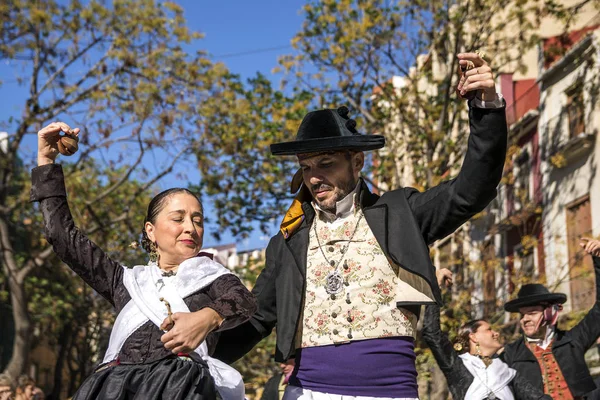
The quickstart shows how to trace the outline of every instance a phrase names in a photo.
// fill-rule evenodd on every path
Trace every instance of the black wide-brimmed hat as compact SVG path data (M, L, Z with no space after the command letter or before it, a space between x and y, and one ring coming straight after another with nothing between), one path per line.
M562 293L551 293L543 284L527 284L522 286L517 295L517 298L504 304L504 309L509 312L519 312L519 308L523 307L547 304L562 304L566 302L567 296Z
M356 129L356 122L348 117L349 109L343 106L336 109L327 109L310 112L305 116L300 125L295 141L277 143L270 146L271 154L276 155L294 155L298 154L328 151L346 150L365 151L378 149L385 146L385 137L380 135L370 135L360 134Z

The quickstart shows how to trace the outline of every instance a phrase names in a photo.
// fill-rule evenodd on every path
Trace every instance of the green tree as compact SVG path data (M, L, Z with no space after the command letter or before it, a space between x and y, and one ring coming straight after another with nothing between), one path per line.
M72 380L71 389L76 386L90 373L99 351L103 350L102 335L106 336L106 323L112 321L113 316L110 305L89 288L66 267L55 258L48 256L31 271L16 290L22 290L26 303L23 308L14 304L14 287L8 274L1 274L1 280L8 284L8 293L2 293L2 301L6 300L9 293L12 297L13 319L26 317L31 328L26 339L28 346L22 356L25 366L28 360L27 352L39 345L57 348L57 356L52 393L57 398L61 397L63 376L70 376ZM113 187L123 177L124 169L100 168L88 159L78 164L63 164L69 200L77 225L112 256L125 264L133 265L145 262L142 252L129 248L131 242L137 240L142 226L146 206L150 199L151 190L144 183L133 180L127 180ZM40 211L28 202L29 174L20 170L15 179L22 182L22 190L9 197L6 205L12 209L9 224L13 237L16 263L23 265L32 252L46 250L48 246L39 229L43 224ZM87 206L86 202L110 190L114 193L104 198L101 207ZM62 373L68 365L70 372ZM15 359L14 345L11 359ZM20 326L16 319L13 325Z
M270 154L269 145L276 142L285 141L295 136L296 131L312 100L312 94L302 90L289 95L274 89L272 83L263 75L259 73L245 83L240 80L239 76L231 75L223 96L210 98L205 101L200 119L193 121L202 131L201 141L195 150L202 178L199 191L211 199L217 211L217 222L220 229L229 229L235 236L248 237L257 222L263 232L269 232L275 218L280 218L284 209L290 202L289 183L297 165L290 159L274 159ZM219 237L219 232L215 232L215 236Z
M382 132L388 139L387 151L380 154L379 177L388 189L410 184L425 189L452 175L461 162L467 139L459 130L465 121L465 102L453 93L458 80L458 65L455 53L484 49L496 73L503 71L512 72L527 69L522 56L538 43L537 29L543 17L561 19L566 27L587 0L568 8L555 1L530 0L522 1L501 0L451 1L407 1L391 2L380 0L314 0L303 7L304 25L292 41L298 54L280 57L280 69L287 73L283 83L294 89L310 90L318 96L322 106L342 103L349 104L360 115L364 132ZM410 165L413 170L405 172L405 165Z
M33 328L44 325L71 373L70 392L87 373L92 359L97 354L98 327L105 316L105 306L76 279L59 288L54 282L71 275L58 268L51 249L41 236L39 214L28 206L29 168L35 165L35 155L30 153L36 131L51 121L64 120L82 129L80 151L65 168L72 209L77 224L96 241L122 261L134 260L124 250L124 245L139 234L143 206L156 185L176 173L185 180L187 169L198 167L202 177L197 187L216 207L219 228L217 238L225 229L241 237L249 235L256 220L264 231L287 201L287 182L274 178L289 174L292 164L272 162L268 150L269 143L290 138L311 99L309 92L299 92L286 96L260 74L246 82L229 72L223 64L213 64L203 52L189 53L190 44L202 36L187 29L182 8L174 3L151 0L118 0L107 4L101 1L57 1L11 0L0 5L0 59L14 67L16 81L27 95L25 103L2 127L10 133L0 150L0 252L2 301L10 301L16 333L11 358L5 370L14 377L25 370L33 339ZM73 320L86 322L83 333L70 331ZM73 291L83 294L85 301L73 296ZM97 308L97 313L88 312L91 305ZM56 370L63 369L58 359Z
M183 47L200 35L187 30L181 8L172 3L159 4L153 1L116 1L109 7L98 1L83 3L75 0L70 2L13 0L0 4L0 16L3 28L0 32L0 58L14 65L17 80L28 95L21 114L12 118L5 127L10 133L0 159L0 262L10 297L16 334L11 359L5 370L14 377L25 370L31 342L32 322L27 282L31 273L48 264L52 251L40 236L39 223L24 223L35 218L22 219L27 207L28 170L35 155L26 153L27 137L52 120L63 119L83 128L82 151L67 171L68 185L83 171L89 172L90 159L103 160L96 168L101 171L71 198L77 223L97 241L110 243L109 252L122 243L113 240L116 228L136 235L140 228L134 224L134 216L140 212L138 201L145 202L149 191L158 180L167 175L190 148L192 136L183 122L202 98L220 92L212 83L227 74L224 67L210 63L202 53L188 55ZM139 164L153 156L162 157L166 161L153 163L151 170L140 169ZM112 202L116 207L106 209Z

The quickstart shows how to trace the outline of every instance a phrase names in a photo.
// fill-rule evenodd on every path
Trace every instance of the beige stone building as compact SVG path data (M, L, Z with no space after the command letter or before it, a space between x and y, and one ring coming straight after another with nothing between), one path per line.
M588 307L591 293L589 259L583 271L575 270L582 257L577 250L574 237L586 233L600 235L600 201L594 205L593 197L599 195L597 160L600 155L595 137L598 129L598 63L597 29L600 18L592 3L587 3L569 23L569 27L549 18L541 18L538 32L539 44L517 57L494 55L494 60L514 60L502 63L496 78L498 89L506 99L510 149L503 181L496 199L486 210L449 237L435 244L432 254L436 265L454 267L462 290L469 290L473 317L492 316L495 322L508 322L511 316L503 313L501 307L524 282L541 281L557 287L569 295L568 311ZM398 117L382 133L391 138L388 150L397 154L393 179L379 186L384 189L397 186L422 186L414 173L422 161L410 154L409 146L411 131ZM392 83L399 94L414 92L428 94L435 91L448 63L432 54L419 56L408 77L393 77ZM464 148L460 148L447 159L457 165L448 169L448 176L454 176L458 169ZM449 135L454 138L465 134L466 124L458 123L451 128ZM511 34L510 26L494 35ZM563 1L564 5L571 6L581 2ZM578 132L570 134L570 129Z
M595 301L595 285L591 258L583 255L578 244L582 236L600 236L600 142L597 138L600 127L600 66L600 32L597 19L593 25L572 35L572 44L566 53L551 64L544 65L537 80L540 86L540 97L538 130L540 134L542 166L541 171L543 186L542 192L544 209L542 214L546 280L552 286L568 295L567 310L582 310L591 307Z
M588 2L566 26L548 18L541 18L538 32L538 45L515 57L519 62L502 63L496 77L497 89L506 99L510 149L503 180L496 199L487 208L452 235L433 245L432 254L435 265L455 270L454 300L462 293L473 318L485 317L493 323L509 327L508 332L516 332L516 316L503 311L502 305L514 296L524 282L540 282L568 295L565 312L589 309L594 300L594 282L590 256L584 257L578 246L580 236L600 236L600 142L597 138L600 127L600 15L593 2ZM410 153L409 142L413 133L398 116L381 132L391 139L388 151L396 154L393 179L385 183L377 182L383 190L399 186L422 186L415 174L415 168L421 168L424 162ZM433 54L419 56L408 77L394 77L391 82L398 93L430 93L439 87L435 79L443 75L446 62ZM430 382L421 382L423 398L442 398L445 391ZM462 123L450 129L450 138L465 135L466 124ZM460 164L463 149L459 148L450 160ZM598 361L596 349L587 352L593 363ZM454 176L458 169L451 166L447 175ZM561 1L569 7L581 1ZM431 371L436 380L442 379L435 369ZM436 390L441 393L440 397L433 395ZM503 59L498 54L492 60ZM505 34L512 34L508 26ZM412 111L419 112L414 105Z

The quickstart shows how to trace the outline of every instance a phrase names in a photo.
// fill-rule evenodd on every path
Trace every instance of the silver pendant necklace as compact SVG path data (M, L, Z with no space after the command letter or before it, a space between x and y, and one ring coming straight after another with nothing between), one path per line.
M335 271L330 272L326 278L326 282L325 287L327 293L331 295L332 294L340 294L343 290L343 277L337 270L333 270Z
M349 240L341 251L342 255L340 259L336 262L333 260L329 260L326 255L320 242L317 226L318 217L315 219L314 230L318 245L324 258L333 269L326 277L325 287L326 293L333 296L341 293L344 289L344 280L342 275L338 270L338 268L345 256L349 246L357 230L363 215L361 212L353 232Z

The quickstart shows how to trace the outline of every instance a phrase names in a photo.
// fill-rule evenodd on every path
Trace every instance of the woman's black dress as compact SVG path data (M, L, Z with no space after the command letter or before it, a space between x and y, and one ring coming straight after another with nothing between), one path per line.
M165 348L160 338L165 333L149 320L133 333L123 344L118 357L118 364L100 368L86 379L73 398L77 400L90 399L217 399L214 382L204 361L194 353L190 355L191 360L178 357ZM116 308L118 314L131 298L123 283L123 267L85 236L74 224L67 202L62 169L59 164L49 164L32 169L31 200L40 202L40 207L44 217L46 238L59 258ZM225 319L219 330L208 334L206 341L209 353L213 354L220 331L233 328L249 319L256 309L255 299L238 278L230 273L218 278L209 285L184 299L189 309L193 312L209 306Z

